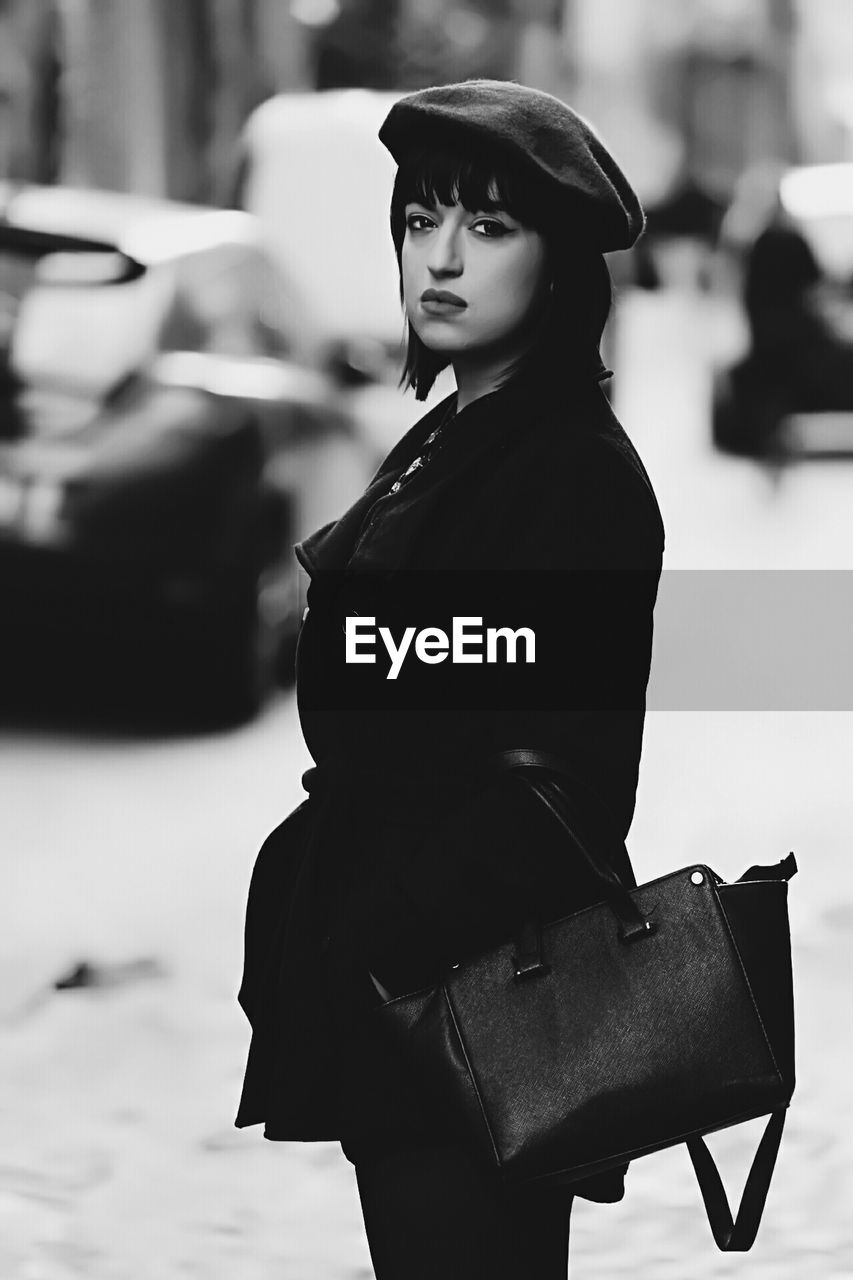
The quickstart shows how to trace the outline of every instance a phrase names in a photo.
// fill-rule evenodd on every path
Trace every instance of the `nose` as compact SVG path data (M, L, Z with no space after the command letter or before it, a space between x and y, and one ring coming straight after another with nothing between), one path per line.
M460 276L463 265L461 256L459 231L447 220L431 238L430 251L427 264L431 275L436 279Z

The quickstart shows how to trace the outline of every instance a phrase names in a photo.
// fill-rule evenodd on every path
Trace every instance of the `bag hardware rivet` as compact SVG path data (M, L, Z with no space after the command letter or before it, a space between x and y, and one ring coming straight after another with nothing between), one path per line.
M695 885L701 885L704 881L704 876L702 872L698 871L694 871L691 875L691 882Z

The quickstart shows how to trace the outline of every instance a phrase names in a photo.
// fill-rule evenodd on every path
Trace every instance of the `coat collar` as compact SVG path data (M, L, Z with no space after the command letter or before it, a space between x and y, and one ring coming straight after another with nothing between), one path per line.
M375 503L387 494L392 483L418 454L425 440L441 420L456 396L454 391L415 423L401 438L385 458L365 490L341 517L323 526L294 547L295 556L312 577L318 572L344 569L347 565L362 525L368 513Z
M579 389L595 385L611 374L603 367L558 387L553 381L544 381L533 372L515 374L504 386L472 402L447 426L448 438L423 471L394 495L388 495L392 484L419 453L424 442L456 400L456 391L446 397L404 434L383 461L364 492L340 518L323 526L294 547L297 559L312 577L319 572L344 570L357 560L360 568L395 569L404 561L406 547L418 526L447 491L486 456L497 456L508 448L513 431L535 429L536 424L550 416L544 411L556 401L573 405ZM375 504L382 501L390 518L381 522L387 536L363 538L365 523Z

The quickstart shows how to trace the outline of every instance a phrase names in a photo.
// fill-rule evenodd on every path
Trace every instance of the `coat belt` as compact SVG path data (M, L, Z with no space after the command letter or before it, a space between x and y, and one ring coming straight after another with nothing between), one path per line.
M387 816L430 816L436 807L460 801L481 783L485 776L468 766L463 776L459 771L413 761L406 767L379 762L371 765L348 758L331 756L305 771L302 776L302 785L311 798L325 799L335 796L368 808L380 806Z

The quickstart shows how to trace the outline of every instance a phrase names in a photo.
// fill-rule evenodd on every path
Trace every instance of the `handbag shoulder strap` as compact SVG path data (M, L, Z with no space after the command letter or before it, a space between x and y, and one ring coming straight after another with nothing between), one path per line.
M778 1109L770 1115L747 1177L737 1215L733 1220L725 1191L714 1160L701 1135L690 1139L686 1143L703 1199L709 1223L718 1248L725 1252L748 1251L754 1243L766 1201L783 1131L786 1115L785 1109Z
M747 1178L737 1215L733 1220L724 1188L714 1160L702 1137L697 1135L686 1143L703 1199L710 1227L718 1248L723 1252L748 1251L755 1240L772 1178L787 1113L781 1108L770 1115ZM574 844L601 882L603 895L622 921L622 938L628 940L645 935L648 927L627 891L608 866L580 836L576 824L566 810L567 798L564 791L549 786L547 782L528 778L528 784L550 809L571 838ZM576 773L563 758L547 752L519 748L500 752L491 758L494 768L501 770L528 770L556 774L580 786ZM798 867L792 853L776 867L752 866L740 879L759 878L790 879Z

